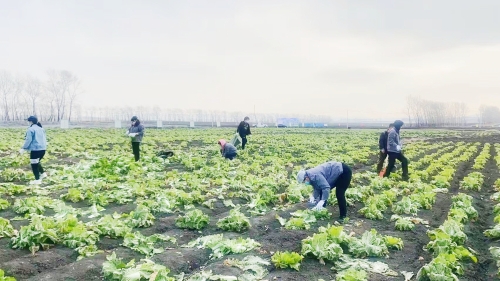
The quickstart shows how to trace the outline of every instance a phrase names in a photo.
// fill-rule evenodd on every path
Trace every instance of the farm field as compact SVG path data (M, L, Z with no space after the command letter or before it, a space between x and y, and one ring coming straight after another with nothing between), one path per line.
M409 160L410 182L400 181L401 170L382 180L375 174L380 130L284 129L254 129L247 148L233 161L222 159L216 141L221 138L230 139L234 130L220 129L203 129L147 130L142 147L142 160L135 164L128 138L123 136L124 130L99 130L95 129L47 130L49 146L43 165L49 175L41 187L26 185L32 178L28 156L17 153L24 139L24 129L0 129L0 281L7 280L1 273L19 280L86 280L249 280L418 280L497 280L500 262L500 137L499 131L472 131L406 130L402 127L404 153ZM333 191L326 212L309 211L306 203L311 191L309 187L295 183L296 174L302 167L310 168L330 160L342 161L353 168L353 180L347 192L349 219L342 224L336 223L338 209ZM155 153L170 149L176 154L165 161Z

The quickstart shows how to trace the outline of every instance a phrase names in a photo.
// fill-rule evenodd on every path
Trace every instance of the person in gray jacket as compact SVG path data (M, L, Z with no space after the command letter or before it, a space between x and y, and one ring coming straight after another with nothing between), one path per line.
M135 159L136 162L140 160L140 145L142 141L144 134L144 130L145 132L144 126L141 124L139 119L135 116L134 115L131 119L131 125L129 129L127 130L126 135L127 135L131 138L132 148Z
M400 161L402 165L403 174L402 175L403 180L409 180L408 171L408 162L407 158L403 155L402 150L402 143L400 137L400 130L404 123L404 122L400 120L396 120L394 123L394 127L391 129L389 131L387 143L387 152L389 159L387 168L384 174L384 177L388 177L393 169L395 164L396 159Z
M25 138L25 142L19 152L21 154L27 151L30 151L30 161L35 180L30 182L30 184L37 185L41 184L43 178L48 177L41 164L41 160L42 160L46 152L47 146L46 135L44 130L38 120L36 116L31 116L26 120L30 122L30 126L27 130Z
M233 160L237 155L237 151L236 147L232 144L223 139L222 139L218 141L218 143L220 146L220 151L223 157L227 158L225 159Z
M313 187L313 192L310 197L309 203L314 205L314 210L322 210L327 204L331 189L336 188L336 195L339 206L339 219L342 220L347 217L347 204L345 196L345 193L350 184L352 176L352 171L349 166L340 162L330 161L311 169L298 171L297 180L300 183L304 183Z

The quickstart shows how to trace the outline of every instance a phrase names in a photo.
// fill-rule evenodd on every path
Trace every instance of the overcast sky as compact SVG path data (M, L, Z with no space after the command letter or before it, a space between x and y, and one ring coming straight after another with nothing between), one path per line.
M161 105L166 107L215 109L252 112L255 104L258 112L288 112L328 114L334 117L345 116L347 108L350 116L380 118L403 115L406 95L411 94L434 100L450 100L468 102L471 116L482 103L500 106L500 0L479 1L464 0L446 1L356 0L292 1L258 0L236 1L96 0L74 1L67 0L51 1L0 0L0 68L15 73L35 75L45 79L46 69L63 69L71 71L82 79L85 92L81 103L104 105Z

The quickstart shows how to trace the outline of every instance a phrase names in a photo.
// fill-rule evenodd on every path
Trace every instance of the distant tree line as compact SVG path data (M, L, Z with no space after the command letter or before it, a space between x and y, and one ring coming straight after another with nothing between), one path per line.
M6 71L0 71L0 120L7 121L13 121L24 120L30 115L36 115L41 120L55 122L65 119L72 120L77 100L82 91L80 79L72 73L65 70L59 71L53 70L49 70L46 77L42 79L28 75L14 75Z
M440 102L423 99L419 97L411 95L407 97L406 111L408 118L409 125L415 127L433 127L456 126L464 126L466 123L468 109L466 104L462 102Z
M499 108L495 106L482 105L479 109L479 122L480 124L489 125L495 125L500 124L500 110Z
M137 107L77 107L78 120L83 121L106 122L116 120L129 120L131 116L137 115L141 120L148 121L162 120L163 121L184 121L207 122L239 122L246 116L250 117L252 123L275 123L278 118L285 117L290 117L297 118L302 122L322 122L327 123L332 121L331 117L322 115L288 114L269 113L269 114L245 112L233 112L217 110L183 109L153 107L141 106Z
M331 121L331 117L322 115L312 115L282 114L274 113L266 114L247 112L235 112L208 110L193 110L153 107L140 106L136 107L121 107L83 106L78 103L79 99L84 99L83 93L82 82L76 75L66 70L48 70L44 78L39 78L28 75L14 75L7 71L0 71L0 121L6 122L23 120L32 115L37 116L40 121L51 122L58 122L62 120L100 122L110 122L116 120L129 120L131 116L138 116L145 121L152 121L156 120L169 121L221 122L239 122L246 116L250 117L253 123L274 123L279 117L289 117L298 118L303 122L322 122L326 123Z

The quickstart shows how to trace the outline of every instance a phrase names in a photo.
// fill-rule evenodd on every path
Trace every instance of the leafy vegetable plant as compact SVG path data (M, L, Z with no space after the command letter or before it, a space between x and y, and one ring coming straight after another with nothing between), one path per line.
M357 270L354 268L350 268L346 270L338 273L336 277L335 281L368 281L367 276L367 272L364 270Z
M360 238L353 239L353 240L349 245L349 251L356 257L362 258L365 257L379 257L387 255L389 252L385 240L383 236L379 235L375 229L371 229L370 231L366 231Z
M229 216L226 217L219 220L217 224L218 227L224 230L229 231L241 232L246 230L250 228L251 226L249 219L242 213L238 209L234 209L230 211Z
M292 268L298 271L300 266L300 263L304 257L299 254L295 252L288 252L290 251L282 252L278 251L272 256L271 260L277 268L288 268L286 267Z
M124 241L122 245L136 251L149 257L155 254L162 253L164 250L160 248L155 248L154 246L156 242L163 241L170 241L174 243L176 242L176 239L172 237L169 237L159 234L152 235L147 237L143 235L139 232L132 233L127 233L124 237Z
M181 228L194 229L198 230L203 228L207 226L209 222L209 218L208 215L202 214L204 213L200 210L196 209L186 213L184 216L179 216L176 221L176 226L180 227Z
M301 254L305 256L306 255L310 254L321 260L325 259L327 260L334 261L339 259L343 253L343 250L339 244L329 241L327 233L321 233L319 234L315 234L311 237L305 238L307 239L302 240L302 247Z

